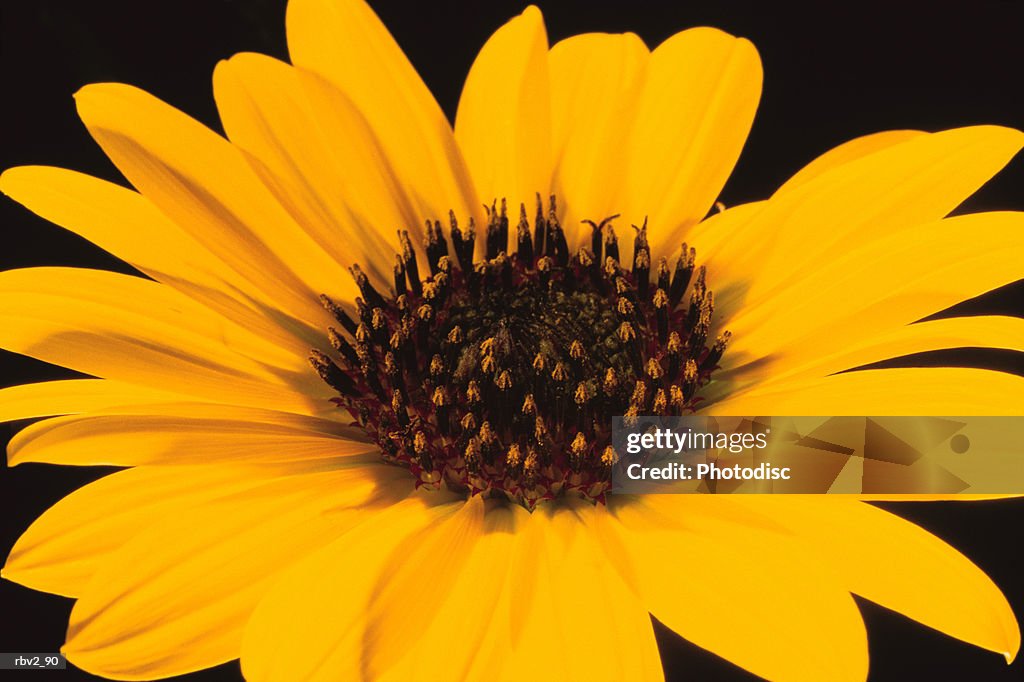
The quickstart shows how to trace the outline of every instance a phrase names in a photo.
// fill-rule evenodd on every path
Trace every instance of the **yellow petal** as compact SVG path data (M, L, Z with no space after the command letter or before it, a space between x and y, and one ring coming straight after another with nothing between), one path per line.
M508 656L507 630L501 627L503 609L518 587L510 584L509 576L516 557L514 551L523 529L529 521L529 515L521 506L490 503L486 511L479 532L466 552L465 564L455 581L443 578L447 588L441 602L425 608L408 609L410 603L423 604L423 582L436 570L437 559L420 552L418 564L402 570L412 582L403 587L390 584L386 594L387 604L377 601L373 608L364 652L369 657L364 669L380 674L380 680L474 680L491 678L498 663L490 657L498 655L503 662ZM436 654L445 651L444 664L439 664ZM403 639L400 635L411 631L415 634ZM440 551L455 551L449 544ZM377 635L371 643L368 637Z
M511 651L502 662L500 680L527 680L539 670L554 679L663 680L663 674L648 609L613 567L597 540L580 519L598 512L591 508L574 505L575 509L537 510L530 520L538 537L534 542L521 544L515 567L516 575L511 583L515 599L523 604L513 608Z
M251 613L280 570L344 534L346 530L409 492L407 477L398 483L362 469L289 477L235 495L192 505L158 521L126 543L103 562L72 609L64 652L72 663L88 672L118 679L148 679L182 674L231 660L239 655L243 629Z
M460 582L466 588L479 584L478 600L488 593L495 595L503 582L493 573L469 573L471 555L481 559L480 539L486 534L501 534L497 545L498 555L485 558L491 569L502 570L501 551L509 545L507 533L514 530L511 514L500 514L486 522L484 501L476 495L447 520L403 548L401 561L390 560L378 577L372 599L364 603L365 613L352 615L363 622L360 649L350 652L362 674L372 679L380 679L385 673L396 679L410 679L394 668L405 668L414 677L457 680L462 678L459 668L465 669L472 659L473 637L480 637L480 632L466 631L462 613L455 606L467 606L479 610L478 602L470 601L464 593L459 595L458 605L448 601ZM423 648L417 656L408 650L424 645L418 638L423 632L432 629L434 642L445 642L452 648L467 648L456 657L454 669L437 670L430 660L437 649ZM471 638L467 641L459 637L460 630ZM401 660L406 653L412 653L414 657ZM462 625L439 619L446 617ZM474 561L476 569L484 567ZM409 604L417 605L410 612Z
M326 466L333 460L380 452L378 446L368 442L362 429L335 421L274 411L204 403L168 403L119 406L77 415L52 418L29 426L17 434L8 445L8 461L11 466L29 461L57 464L134 466L147 464L182 465L206 463L282 463L318 460Z
M156 402L168 402L182 397L170 393L114 381L94 379L75 379L21 385L0 389L0 422L35 418L55 415L74 414L124 405L135 405Z
M318 330L331 321L316 299L319 292L340 298L351 291L350 279L340 264L329 257L272 197L249 166L241 152L224 139L187 116L141 90L120 84L93 84L76 93L77 111L93 136L130 182L168 217L259 289L275 308Z
M310 334L296 335L265 314L266 302L260 292L166 217L146 198L131 190L100 179L65 169L40 166L24 166L9 169L0 176L0 190L35 213L79 235L137 268L152 278L180 291L191 298L291 352L304 354L317 337Z
M1019 279L1024 251L1024 213L999 212L968 215L908 227L835 255L769 296L755 297L752 289L743 294L743 310L722 324L733 331L734 337L725 361L730 368L761 360L755 372L769 377L773 369L785 370L797 363L824 358L867 342L962 301Z
M997 586L975 565L955 549L919 527L881 509L840 496L777 496L773 497L737 496L736 502L768 515L806 540L820 557L828 561L850 591L966 642L1003 654L1011 661L1020 647L1020 630L1010 606Z
M914 493L902 494L877 493L879 494L858 494L857 499L864 501L924 502L939 501L970 502L1018 498L1024 496L1020 494L985 494L963 493L927 494Z
M255 54L240 54L218 64L214 74L214 92L223 125L230 141L253 155L253 168L268 187L321 247L337 261L349 265L356 262L384 282L391 282L391 266L397 247L395 231L398 227L411 228L414 244L422 240L421 216L413 209L370 126L349 100L324 80L266 56Z
M456 119L455 136L468 164L479 198L489 205L495 199L506 198L513 210L523 203L533 207L536 193L547 196L551 178L551 111L548 69L548 43L541 13L535 6L530 6L495 32L480 51L467 77L459 103Z
M808 377L822 377L889 359L922 352L954 348L994 348L1024 352L1024 319L1007 316L974 316L970 317L937 319L900 327L858 343L851 343L845 348L825 356L793 357L774 365L770 373L758 383L760 388L789 382Z
M711 404L700 411L706 414L733 415L750 415L754 414L855 416L869 413L879 416L947 415L954 416L989 415L1018 415L1024 400L1024 377L1006 373L979 369L938 367L934 368L901 368L854 371L822 378L807 379L761 390L754 388Z
M414 208L421 218L444 219L451 208L460 218L474 216L480 221L481 213L470 180L447 119L411 64L372 10L361 0L292 0L288 4L286 20L289 52L294 65L323 76L349 98L371 124L388 157L393 160L398 178L414 203Z
M379 578L391 567L400 567L405 555L405 548L418 546L421 536L449 535L438 529L451 521L465 503L434 494L427 496L417 496L383 511L334 542L302 559L280 576L252 614L245 631L241 649L242 670L246 679L252 682L351 679L363 677L368 657L363 657L362 640L370 607L378 590L384 590ZM446 566L460 558L442 555L435 558ZM437 597L425 585L422 597L436 603ZM470 517L475 511L471 508L465 511Z
M758 239L755 234L748 235L743 229L767 203L763 201L729 207L726 211L715 213L694 229L693 233L684 236L691 246L695 246L701 261L709 270L709 281L728 290L734 280L740 279L742 274L735 268L730 274L729 263L734 264L750 254L748 239ZM816 158L795 174L776 191L776 196L803 186L828 171L873 153L926 134L918 131L900 130L882 132L862 136L841 144Z
M66 169L42 166L23 166L5 170L0 178L0 190L40 216L72 231L148 274L167 272L178 276L208 279L210 272L220 262L165 216L146 198L134 191L94 177Z
M302 365L305 357L288 354L273 344L215 314L168 287L140 278L103 271L69 268L31 268L0 273L0 343L4 348L92 375L202 398L284 409L310 410L317 398L330 396L313 372Z
M269 467L259 469L224 466L195 466L191 467L140 467L114 473L73 492L46 511L23 533L10 552L3 570L3 577L35 589L72 597L79 596L98 567L114 552L130 539L158 521L192 505L262 485L282 472Z
M776 195L796 188L816 178L827 171L867 155L925 134L921 131L907 130L895 130L870 134L852 139L835 147L816 158L795 174L776 191Z
M571 37L554 45L549 54L550 91L552 116L552 146L554 169L552 189L558 197L568 238L587 241L590 231L579 223L584 219L599 221L619 211L618 196L627 147L620 142L628 133L649 55L648 47L634 34L607 34L591 33Z
M655 617L686 639L758 675L774 680L865 680L868 664L866 633L854 600L827 568L822 569L802 544L779 534L769 534L750 525L696 518L697 528L688 528L688 519L679 519L679 526L669 531L657 517L659 512L636 502L617 506L614 519L609 514L599 519L602 533L611 535L613 543L626 547L639 580L637 586ZM712 513L718 504L710 500L706 508ZM654 513L654 524L647 520Z
M749 239L760 239L754 235L759 228L756 218L765 208L767 201L759 201L730 207L711 216L679 238L695 250L699 264L706 266L707 280L714 292L715 314L713 322L720 326L727 327L732 318L742 306L745 295L750 286L750 275L736 264L750 256ZM670 243L662 255L670 258L670 268L681 255L680 246ZM728 363L734 360L736 354L730 353L723 361Z
M1024 133L995 126L976 126L909 138L826 171L811 180L772 198L756 218L756 226L745 232L748 241L755 237L759 248L752 248L728 265L733 279L746 283L745 305L754 309L764 300L774 299L781 290L834 263L835 255L869 247L871 243L897 237L904 230L941 219L1002 168L1024 144ZM924 256L929 251L918 247Z
M645 83L639 97L632 132L625 143L631 156L620 180L624 185L621 212L625 221L639 225L647 215L651 226L651 246L655 254L670 251L664 246L680 238L680 234L704 218L731 173L748 134L761 92L762 70L757 51L750 42L711 28L695 28L676 34L651 52Z

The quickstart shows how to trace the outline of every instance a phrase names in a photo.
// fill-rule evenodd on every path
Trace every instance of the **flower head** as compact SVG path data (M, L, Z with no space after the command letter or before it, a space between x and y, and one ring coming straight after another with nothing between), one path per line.
M64 652L81 668L117 679L157 679L239 658L249 680L509 677L656 679L662 675L649 614L709 650L769 679L863 679L869 660L854 593L974 644L1014 657L1020 643L1017 623L997 587L955 550L908 522L856 499L802 497L608 496L608 472L618 459L608 434L612 414L1007 414L1019 409L1022 378L964 367L849 371L895 356L957 345L1019 348L1020 322L992 316L916 321L1020 276L1024 215L1008 212L945 216L1020 150L1024 135L987 125L932 134L904 131L861 137L818 158L766 200L710 213L748 133L762 86L759 57L750 42L707 27L682 31L650 51L636 35L584 34L549 47L540 11L532 6L497 31L481 50L466 81L453 129L377 16L359 0L291 0L287 19L292 65L254 54L239 54L216 67L214 92L227 140L141 90L118 84L88 85L75 96L82 121L135 189L56 168L21 167L3 173L0 189L27 207L98 244L152 279L64 267L0 273L0 342L6 348L97 377L5 388L4 419L49 417L21 431L10 445L10 461L127 466L65 498L34 523L9 555L4 577L76 599Z

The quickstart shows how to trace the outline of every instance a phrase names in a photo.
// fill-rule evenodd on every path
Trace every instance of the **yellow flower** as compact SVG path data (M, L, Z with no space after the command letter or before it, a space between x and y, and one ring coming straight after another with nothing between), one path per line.
M10 197L136 266L152 280L90 270L37 268L0 273L0 342L6 348L96 377L4 389L2 419L44 418L13 438L9 461L129 467L69 495L36 521L13 548L2 575L27 586L76 598L64 650L73 664L115 679L147 679L184 673L238 658L247 679L659 679L662 675L649 612L685 638L759 675L776 680L864 679L869 652L853 593L1012 660L1019 647L1019 628L1000 590L967 558L911 523L852 497L604 496L615 452L607 449L608 416L649 412L741 414L1007 414L1024 405L1024 378L966 367L842 371L907 353L958 346L1021 348L1021 320L982 316L913 323L950 305L1019 278L1024 246L1024 214L1006 212L944 217L1019 151L1024 135L988 125L936 133L890 132L853 140L815 160L767 200L721 211L705 221L744 143L761 92L761 66L751 43L710 28L687 29L650 52L635 35L585 34L549 47L540 12L532 6L495 33L471 67L453 129L374 13L358 0L291 0L286 20L293 66L256 54L240 54L216 67L215 95L228 141L142 91L118 84L88 85L76 95L81 119L137 191L58 168L22 167L4 172L0 185Z

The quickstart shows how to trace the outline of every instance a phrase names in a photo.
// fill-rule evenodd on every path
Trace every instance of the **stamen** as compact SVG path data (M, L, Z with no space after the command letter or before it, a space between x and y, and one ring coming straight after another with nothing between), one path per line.
M669 301L668 296L662 288L658 288L652 300L652 303L655 309L658 343L665 346L668 337L669 323L669 310L668 305Z
M342 308L334 303L328 296L321 294L319 298L322 305L342 326L349 334L354 334L356 330L356 323Z
M617 264L619 261L619 256L618 241L613 227L610 223L606 226L605 233L605 250L606 256Z
M582 222L589 225L592 229L591 242L591 249L594 260L600 262L602 258L602 246L604 242L605 227L610 225L611 221L619 217L618 213L605 218L599 223L589 220L583 220Z
M405 266L400 256L396 254L395 260L396 260L393 270L393 279L396 296L401 296L406 294L406 289Z
M536 193L536 213L534 227L534 233L533 244L535 253L538 257L545 254L547 230L547 222L544 215L543 205L540 193Z
M407 230L399 230L398 234L401 251L401 256L404 266L408 283L414 295L419 296L422 292L421 282L417 264L415 251Z
M528 265L532 265L534 258L534 249L533 242L530 235L530 229L526 211L525 204L521 204L520 209L520 219L517 228L517 254L521 262Z
M427 220L425 224L426 235L425 240L425 249L427 256L428 266L432 275L436 275L439 271L438 266L438 262L441 256L447 255L447 243L442 234L439 222Z
M358 367L359 361L355 350L348 341L341 336L333 327L328 327L328 338L331 345L335 350L342 354L350 368Z
M614 394L619 385L619 381L614 368L609 367L607 370L602 384L605 394L610 396Z
M509 447L506 457L506 465L511 469L516 469L522 461L522 453L518 443L512 443Z
M667 411L667 398L664 389L659 388L656 392L652 404L652 410L655 415L664 415Z
M595 261L592 255L585 247L581 247L577 254L576 261L583 269L590 269L593 265Z
M667 260L665 257L661 257L658 262L657 277L657 288L667 293L670 287L670 273Z
M324 382L343 395L353 396L357 395L356 386L349 376L338 367L330 358L320 351L313 350L309 359L310 363Z
M641 227L632 226L636 233L634 240L634 250L633 273L639 296L641 300L647 300L650 281L650 271L651 267L650 252L647 240L647 220L646 216Z
M548 228L552 249L545 254L553 256L557 266L563 268L568 265L569 255L569 251L567 241L557 216L557 212L556 199L555 195L551 195L548 222Z
M492 202L491 207L483 206L488 216L488 224L486 236L486 256L488 260L496 258L499 253L507 251L508 247L508 227L507 206L504 197L501 201L501 208L499 214L496 202Z
M362 272L358 264L354 264L348 269L353 277L364 299L368 302L371 307L382 307L386 305L384 298L377 291L370 282L366 274Z
M717 367L718 363L721 359L731 338L731 332L726 331L717 337L715 344L709 351L702 362L700 367L702 372L708 372Z
M685 241L682 246L682 253L677 261L669 292L669 300L670 306L674 309L680 302L693 274L696 256L695 249L692 248L688 249Z

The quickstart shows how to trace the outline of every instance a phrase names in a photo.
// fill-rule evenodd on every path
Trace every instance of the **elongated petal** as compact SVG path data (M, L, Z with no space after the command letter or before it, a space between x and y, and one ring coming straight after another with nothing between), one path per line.
M229 142L169 105L136 88L118 84L91 84L75 94L79 115L95 139L131 183L167 216L254 285L279 310L318 330L330 321L315 297L321 292L343 299L352 289L344 287L350 280L341 265L332 259L301 229L265 188L239 151Z
M840 496L776 496L766 499L736 495L736 502L769 516L807 540L816 553L828 560L849 590L954 637L1004 655L1011 661L1020 647L1020 631L1012 610L1000 590L978 567L952 547L915 525L883 510Z
M709 281L714 285L717 300L723 292L730 296L737 296L744 293L749 283L734 266L736 261L749 255L748 245L744 240L752 229L757 227L756 219L769 203L765 200L733 206L719 212L715 212L691 231L678 236L678 240L695 248L701 263L707 267ZM664 255L676 258L680 255L679 244L670 244ZM732 288L740 289L733 293Z
M591 33L571 37L554 45L548 55L551 86L553 173L552 190L558 195L568 236L579 235L581 240L589 236L589 230L579 226L582 219L598 221L619 211L619 190L628 148L620 142L628 134L649 56L648 47L634 34L619 35Z
M0 190L42 217L76 233L148 274L167 272L189 277L202 277L219 262L143 196L129 189L101 179L66 169L42 166L22 166L6 170L0 178Z
M974 316L970 317L937 319L896 328L823 357L807 357L803 362L795 357L784 367L779 364L759 384L760 388L805 377L821 377L889 359L916 353L953 348L993 348L1024 352L1024 319L1007 316Z
M788 283L806 288L805 278L834 263L834 254L867 248L875 242L898 237L904 230L943 218L1004 166L1024 144L1024 133L996 126L977 126L912 137L826 171L790 191L781 192L771 199L744 235L746 239L756 238L759 246L725 265L732 275L724 285L737 281L745 284L744 304L750 308L775 297Z
M706 267L707 277L715 296L715 320L727 326L733 314L742 309L743 301L750 286L749 278L735 265L741 261L745 261L750 255L749 239L761 239L754 234L758 228L757 218L767 205L767 200L733 206L712 215L689 232L679 236L679 240L694 248L701 265ZM665 256L675 260L682 255L679 244L669 244ZM724 361L731 363L735 354L731 353Z
M473 509L467 510L461 523L454 517L466 505L462 502L427 506L424 502L436 497L412 499L386 510L319 551L309 554L280 577L255 610L247 626L241 648L242 669L246 679L258 682L283 680L358 679L363 676L369 656L363 657L362 638L365 631L369 609L378 590L385 590L379 579L389 571L399 570L405 548L418 545L420 536L447 538L454 529L457 535L466 522L472 523ZM460 567L463 557L442 555L435 558L443 565ZM426 588L420 596L436 604L439 598Z
M676 34L652 51L643 88L639 96L634 124L627 144L630 158L621 180L625 186L621 210L625 222L639 224L648 216L651 227L651 244L654 254L666 251L665 244L679 239L681 233L705 217L731 173L748 134L761 92L762 70L757 51L750 42L711 28L695 28Z
M1024 496L1020 494L982 494L964 493L924 494L920 493L898 494L879 493L877 494L861 494L856 497L863 501L882 501L915 502L947 501L954 502L970 502L1018 498Z
M286 22L289 52L294 65L323 76L349 98L371 124L388 157L393 160L400 183L408 191L421 218L444 219L450 208L460 217L482 217L472 184L446 118L415 70L373 11L361 0L293 0L288 3Z
M532 207L536 193L547 196L551 178L551 112L547 55L548 43L541 13L534 5L495 32L480 51L467 77L456 116L455 136L468 164L479 198L486 203L506 198L513 209L523 203Z
M589 679L662 680L663 674L647 606L613 567L598 541L580 519L595 512L581 506L573 510L537 511L530 517L537 538L531 543L523 543L516 558L513 586L522 586L513 597L519 604L512 607L511 639L512 655L507 655L501 665L501 680L526 679L540 664L551 677Z
M295 365L295 359L288 353L245 328L224 319L172 289L138 277L92 269L60 267L38 267L9 270L0 274L0 291L13 308L20 300L23 305L33 296L59 298L66 298L65 305L76 300L80 306L90 304L114 309L120 307L127 318L146 310L155 328L167 323L166 318L173 318L175 327L180 329L183 344L191 343L197 353L207 355L210 360L241 373L266 374L275 366L288 367ZM166 345L174 345L174 337L168 334Z
M1024 213L999 212L960 216L905 228L886 237L859 246L803 275L799 281L763 299L752 309L750 292L745 293L744 310L722 324L734 332L734 340L724 366L732 368L759 361L749 369L760 376L845 351L958 303L1019 279L1024 249Z
M294 357L246 330L222 318L170 288L141 278L100 271L69 268L33 268L0 273L0 344L7 349L93 375L203 398L286 409L309 410L315 397L329 395L311 371L301 366L303 356Z
M750 389L710 405L701 413L727 415L770 414L785 415L863 415L867 405L873 415L883 416L912 415L1017 415L1024 400L1024 377L996 371L965 368L926 368L922 367L854 371L821 378L802 380L768 387L764 390Z
M3 577L35 589L73 597L79 596L99 566L131 538L160 520L198 503L236 493L261 485L284 472L268 468L259 469L225 466L194 466L190 467L140 467L114 473L71 493L45 512L21 536L10 552L3 570Z
M639 503L619 506L614 517L608 514L598 519L603 534L628 551L639 589L654 616L687 639L756 674L774 680L864 680L867 674L868 658L866 635L860 614L851 596L828 568L822 570L800 543L750 526L728 522L716 522L709 533L685 528L685 519L671 531L655 517L654 525L645 520L652 512Z
M119 679L147 679L182 674L237 658L245 622L277 574L306 553L325 545L409 491L406 479L399 486L360 469L285 478L227 497L193 505L147 528L107 558L88 584L72 611L64 652L74 664L91 673Z
M53 418L29 426L14 437L8 447L8 460L11 465L32 461L59 464L135 466L144 464L183 465L206 463L282 463L315 460L327 461L379 451L376 444L368 443L363 430L330 420L273 411L203 403L170 403L109 408L84 414Z
M219 64L214 75L214 91L222 122L231 141L254 155L253 168L322 249L344 264L357 262L389 283L390 268L397 246L395 231L398 227L411 228L416 244L421 240L421 216L413 209L370 126L349 99L324 80L261 54L239 54Z
M137 268L148 276L175 289L260 336L294 353L304 353L320 336L287 328L266 311L265 298L260 291L169 219L139 193L103 180L65 169L40 166L24 166L9 169L0 176L0 190L37 214L77 234Z
M379 575L367 611L362 614L363 622L360 651L353 652L363 674L374 679L389 671L401 657L402 650L423 631L434 625L443 628L448 624L436 622L451 592L459 581L501 584L492 574L468 574L469 559L485 530L485 502L478 496L470 500L448 520L424 536L422 540L407 545L401 562L392 560ZM423 661L410 661L413 669L421 668ZM416 613L409 614L408 604L417 604ZM450 679L456 679L460 676L453 669ZM432 589L424 590L424 584L430 584ZM500 525L491 529L500 532ZM504 518L506 525L511 519Z
M507 657L508 640L494 636L498 630L506 636L501 616L504 606L503 597L514 590L509 579L515 557L514 551L530 516L522 507L490 504L481 521L471 517L460 534L472 545L465 550L465 564L455 580L441 579L447 588L438 604L429 596L427 608L408 609L409 603L424 604L423 581L439 569L436 559L422 552L417 557L418 565L396 571L406 578L405 584L390 583L369 614L364 653L368 658L362 668L383 680L474 680L491 678L496 670L488 655L500 652L502 661ZM435 665L437 651L445 651L445 665ZM466 533L477 527L479 531L475 537ZM402 637L410 632L417 633L411 637ZM448 544L443 551L453 551Z
M74 414L121 405L133 405L172 401L181 397L170 393L115 381L96 379L75 379L21 385L0 389L0 422L35 418L55 415Z
M876 152L926 134L920 131L908 130L894 130L865 135L845 142L820 155L795 174L776 191L776 195L792 190L818 177L829 170Z

